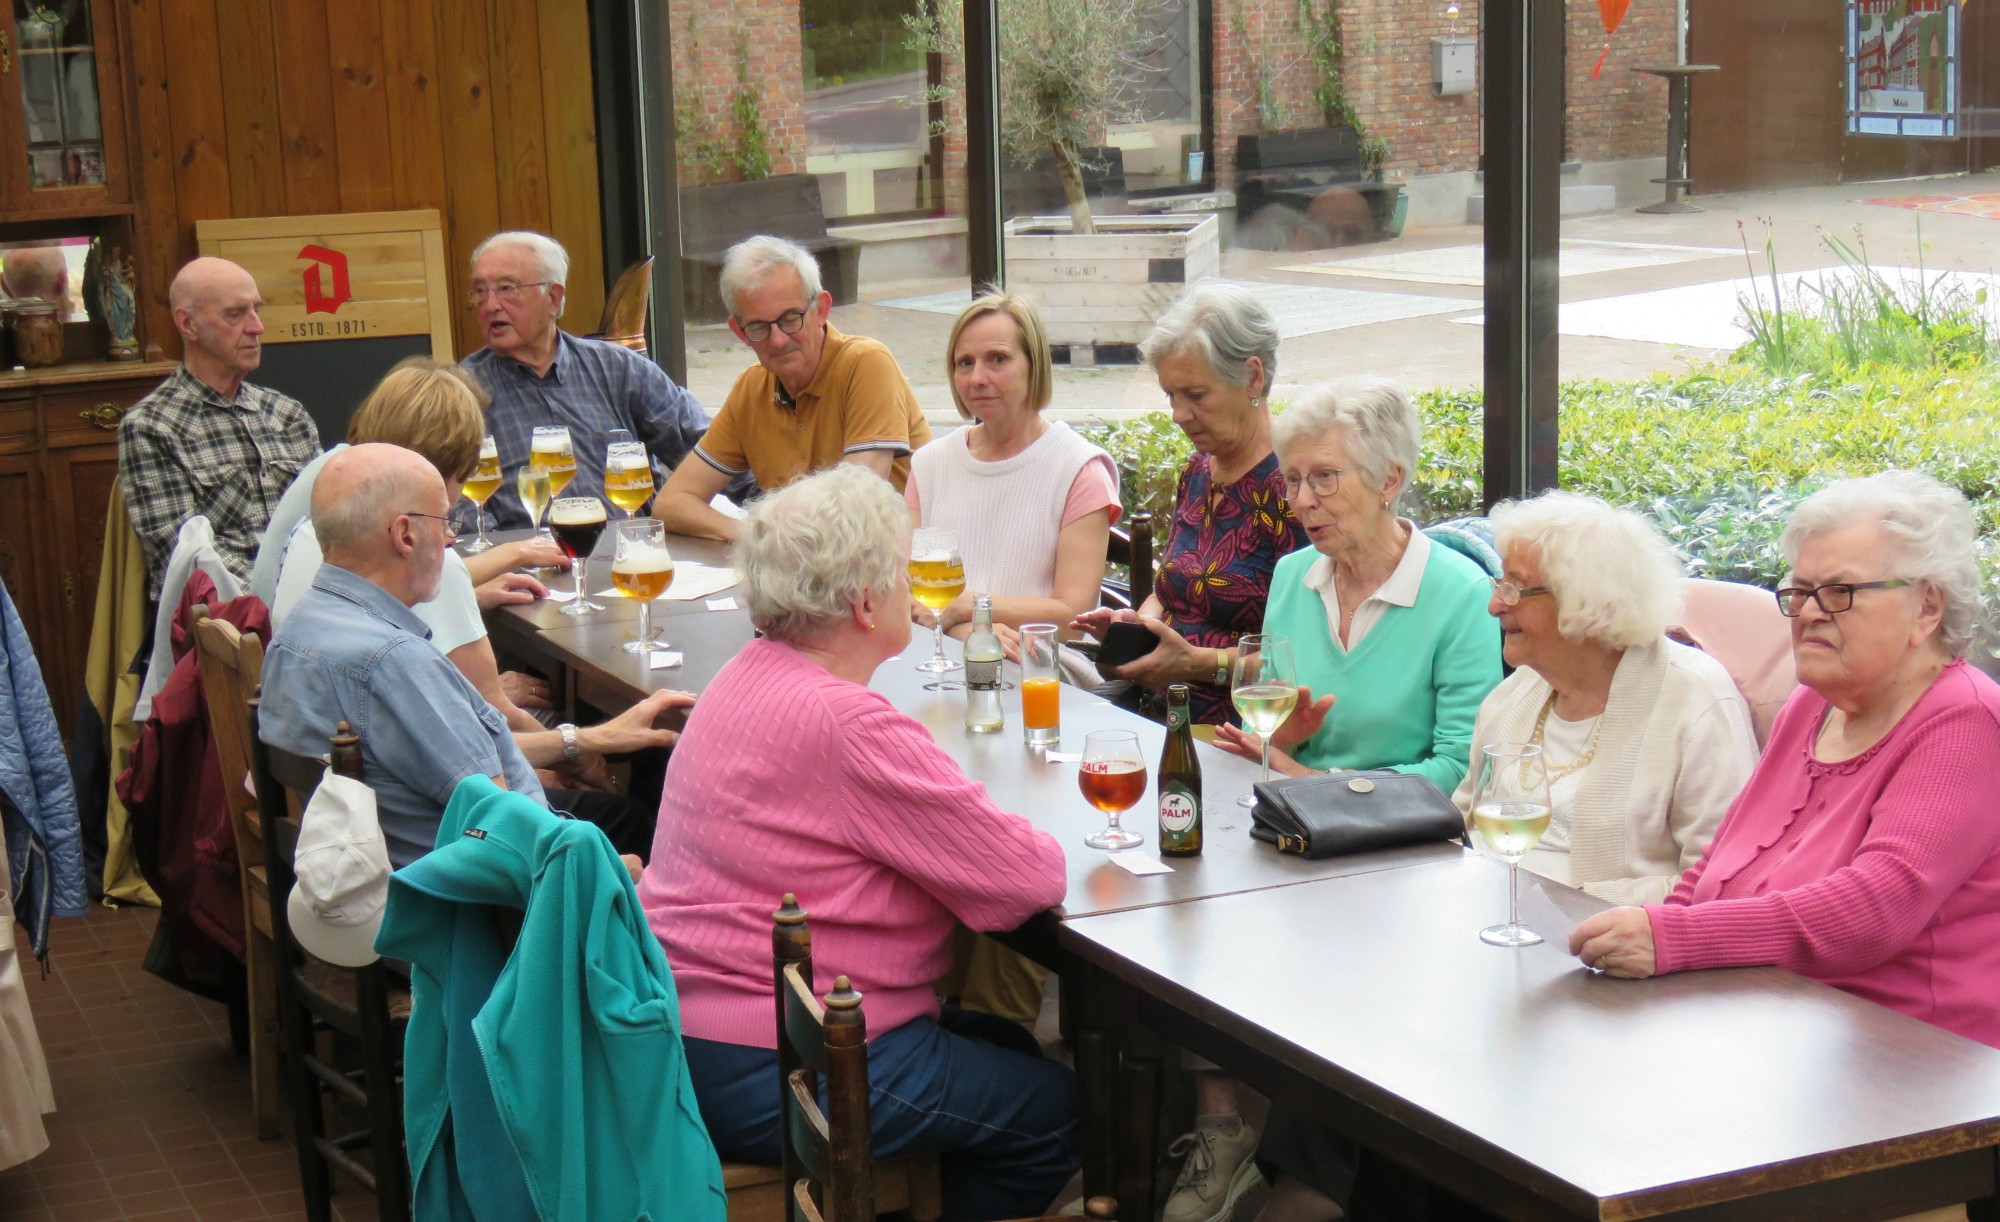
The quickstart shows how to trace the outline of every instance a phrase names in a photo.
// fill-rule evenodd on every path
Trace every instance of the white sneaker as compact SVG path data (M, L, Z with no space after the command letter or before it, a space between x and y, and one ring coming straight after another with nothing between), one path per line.
M1203 1125L1177 1139L1169 1148L1170 1156L1185 1158L1181 1173L1164 1209L1161 1222L1227 1222L1239 1198L1264 1183L1253 1157L1259 1138L1254 1128L1240 1121L1234 1136L1215 1126Z

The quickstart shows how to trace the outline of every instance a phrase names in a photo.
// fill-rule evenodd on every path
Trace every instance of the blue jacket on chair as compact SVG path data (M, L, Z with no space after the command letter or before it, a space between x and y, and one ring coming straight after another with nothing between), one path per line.
M74 783L41 671L26 629L5 586L0 584L0 796L5 798L8 862L18 906L17 917L28 928L32 951L39 958L46 953L50 915L82 916L86 910L82 844Z
M699 1114L681 1043L676 993L664 954L648 925L625 867L599 828L556 816L534 801L473 775L459 784L443 816L435 850L394 873L377 951L411 963L413 1004L405 1044L405 1124L417 1219L498 1219L724 1222L726 1205L718 1158ZM519 936L510 954L492 908L525 910Z

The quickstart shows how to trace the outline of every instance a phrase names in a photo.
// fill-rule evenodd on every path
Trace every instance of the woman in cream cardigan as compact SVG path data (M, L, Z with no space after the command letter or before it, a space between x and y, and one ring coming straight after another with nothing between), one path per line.
M1491 519L1504 568L1488 608L1502 628L1504 658L1516 670L1484 699L1475 721L1470 770L1453 797L1469 812L1484 744L1528 741L1544 747L1554 815L1542 845L1522 862L1530 869L1619 904L1658 902L1701 857L1725 812L1758 761L1747 705L1719 661L1664 636L1678 608L1681 565L1661 536L1639 515L1584 497L1552 491L1533 500L1496 506Z

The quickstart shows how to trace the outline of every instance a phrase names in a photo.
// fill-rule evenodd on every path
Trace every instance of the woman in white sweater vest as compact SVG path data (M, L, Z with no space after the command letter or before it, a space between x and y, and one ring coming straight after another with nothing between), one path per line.
M1541 845L1522 863L1532 870L1620 904L1657 903L1703 854L1719 822L1756 763L1757 749L1746 704L1719 661L1664 636L1678 608L1681 565L1662 537L1640 516L1592 499L1553 491L1530 501L1496 506L1491 518L1504 569L1488 609L1502 624L1504 659L1518 669L1488 695L1477 714L1471 752L1474 765L1453 797L1462 810L1469 810L1484 744L1528 741L1544 747L1554 818Z
M1111 527L1120 510L1116 469L1109 456L1061 422L1048 421L1041 414L1053 396L1052 361L1040 316L1030 300L1011 294L985 294L958 316L946 351L956 410L971 423L916 451L904 492L916 525L952 529L957 535L966 575L966 591L941 617L944 629L964 636L976 593L992 595L995 623L1015 625L1038 622L1064 624L1098 605ZM928 625L928 613L913 605L913 617Z

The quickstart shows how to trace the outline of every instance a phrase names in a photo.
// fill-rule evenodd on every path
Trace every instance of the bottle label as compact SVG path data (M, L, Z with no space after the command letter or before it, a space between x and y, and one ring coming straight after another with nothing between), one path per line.
M1168 785L1160 800L1160 827L1163 836L1182 836L1194 829L1199 821L1199 800L1186 785L1176 782Z
M976 660L968 659L965 664L965 681L967 689L974 691L998 691L1000 684L1000 670L1001 664L999 660Z
M1169 736L1190 723L1190 717L1189 707L1184 704L1177 704L1170 701L1167 707L1167 727Z

